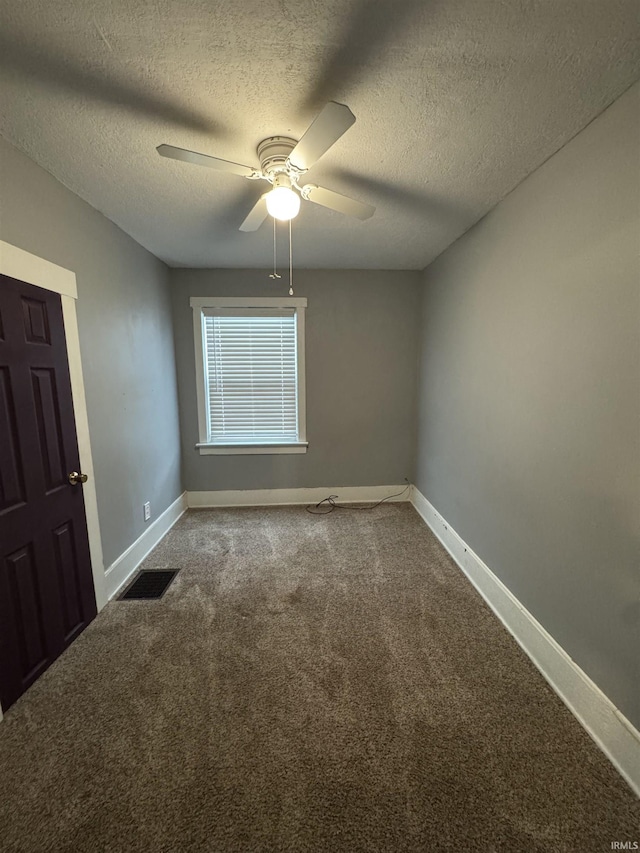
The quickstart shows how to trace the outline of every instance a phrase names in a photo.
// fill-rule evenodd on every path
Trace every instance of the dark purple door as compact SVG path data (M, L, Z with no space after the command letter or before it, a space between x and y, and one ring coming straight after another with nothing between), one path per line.
M81 484L70 485L69 474L80 469L60 296L0 274L0 701L5 711L71 643L95 616L96 610L83 497Z

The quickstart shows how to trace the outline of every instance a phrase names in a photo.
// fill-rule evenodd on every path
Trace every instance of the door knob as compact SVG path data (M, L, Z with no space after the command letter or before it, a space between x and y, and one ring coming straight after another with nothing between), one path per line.
M68 480L71 485L76 485L87 482L88 476L85 474L74 471L68 475Z

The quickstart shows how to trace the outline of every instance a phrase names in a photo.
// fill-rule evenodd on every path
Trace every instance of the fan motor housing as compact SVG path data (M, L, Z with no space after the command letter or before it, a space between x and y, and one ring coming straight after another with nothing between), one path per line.
M267 138L260 142L257 148L257 152L261 167L262 172L267 175L272 176L280 172L287 172L286 162L291 152L297 144L297 140L288 137L280 136L276 136Z

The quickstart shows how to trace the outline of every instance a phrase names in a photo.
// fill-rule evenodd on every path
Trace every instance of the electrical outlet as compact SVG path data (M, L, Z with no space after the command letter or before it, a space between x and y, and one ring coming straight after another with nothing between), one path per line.
M150 520L151 514L150 502L145 502L143 505L144 516L144 520L146 521Z

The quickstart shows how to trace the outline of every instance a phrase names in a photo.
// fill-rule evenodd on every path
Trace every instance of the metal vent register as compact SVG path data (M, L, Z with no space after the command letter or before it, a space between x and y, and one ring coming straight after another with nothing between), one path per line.
M142 570L134 580L119 597L119 600L150 599L157 599L161 598L177 574L179 570Z

